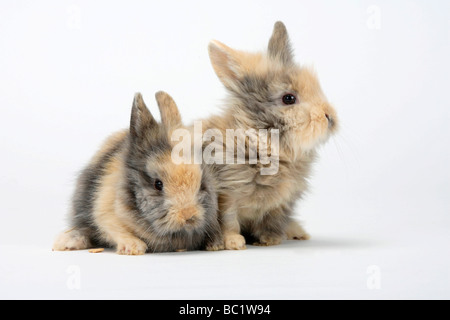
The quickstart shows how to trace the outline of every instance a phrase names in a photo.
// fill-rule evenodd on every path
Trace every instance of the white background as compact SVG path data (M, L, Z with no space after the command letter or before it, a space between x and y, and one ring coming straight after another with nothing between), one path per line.
M450 298L449 266L450 186L449 19L449 1L230 1L2 1L0 5L0 195L0 298L25 298L282 299L351 298L378 299ZM282 20L287 26L298 62L315 66L320 77L324 91L337 110L342 124L341 132L321 149L321 160L316 165L310 194L298 205L298 213L313 238L307 242L288 242L273 248L250 248L241 252L156 254L139 257L116 256L112 251L96 255L85 252L51 252L52 240L63 228L76 175L107 135L128 125L133 93L140 91L153 112L157 114L153 97L156 91L165 90L175 97L186 123L218 112L224 90L212 70L207 53L207 43L215 38L234 48L253 51L265 49L276 20Z

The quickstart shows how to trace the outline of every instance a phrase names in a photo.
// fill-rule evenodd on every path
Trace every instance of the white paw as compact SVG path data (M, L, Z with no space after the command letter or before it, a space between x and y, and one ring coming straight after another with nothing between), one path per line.
M81 250L86 249L90 247L90 242L87 236L82 232L76 229L72 229L62 233L57 237L53 246L53 251L60 251Z
M242 235L238 234L230 234L224 236L225 248L227 250L242 250L246 249L246 243L245 239Z
M139 239L135 238L137 239L127 239L120 242L117 246L117 254L124 255L144 255L146 252L148 247L146 243L145 243Z

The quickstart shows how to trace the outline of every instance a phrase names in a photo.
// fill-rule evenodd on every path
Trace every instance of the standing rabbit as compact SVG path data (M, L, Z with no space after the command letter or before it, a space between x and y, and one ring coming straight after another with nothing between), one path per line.
M286 236L290 239L308 239L309 235L304 230L292 217L294 205L307 189L311 166L316 158L316 148L325 142L337 129L337 119L336 112L327 100L313 71L295 63L286 28L282 22L276 22L266 53L251 53L235 50L217 41L212 41L209 45L209 53L213 68L228 92L224 113L203 121L203 130L218 130L225 136L227 129L277 129L279 133L279 167L277 172L271 175L261 175L262 164L216 164L212 166L216 176L219 196L219 211L226 249L245 249L246 241L242 234L247 235L259 245L278 245ZM214 143L227 143L215 141Z
M199 165L174 164L171 159L172 146L170 136L172 131L182 126L181 118L177 106L171 97L163 92L157 92L156 97L161 114L162 124L157 123L144 103L141 94L136 94L134 99L129 130L121 131L109 137L79 177L74 195L69 230L61 234L55 241L53 250L78 250L98 246L115 247L118 254L133 255L141 255L148 251L155 252L201 249L218 250L223 248L223 241L217 216L217 196L211 182L208 168L203 168Z

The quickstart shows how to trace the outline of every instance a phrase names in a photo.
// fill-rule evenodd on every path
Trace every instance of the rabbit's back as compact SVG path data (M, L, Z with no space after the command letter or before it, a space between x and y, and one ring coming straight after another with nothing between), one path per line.
M98 197L101 192L102 182L105 176L112 173L111 163L119 161L124 151L128 135L127 129L116 133L107 138L100 148L92 158L88 165L84 169L78 177L76 188L72 201L72 209L71 220L72 228L82 229L88 234L91 241L96 242L98 239L98 228L95 222L94 217L95 203Z

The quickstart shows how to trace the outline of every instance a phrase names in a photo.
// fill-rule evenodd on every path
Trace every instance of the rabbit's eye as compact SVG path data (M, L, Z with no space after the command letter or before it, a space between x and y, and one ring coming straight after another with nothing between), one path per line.
M286 105L291 105L296 103L296 99L295 95L291 94L285 94L282 98L283 103Z
M156 181L155 179L155 183L154 186L156 190L161 191L163 190L163 183L162 181L157 179Z

